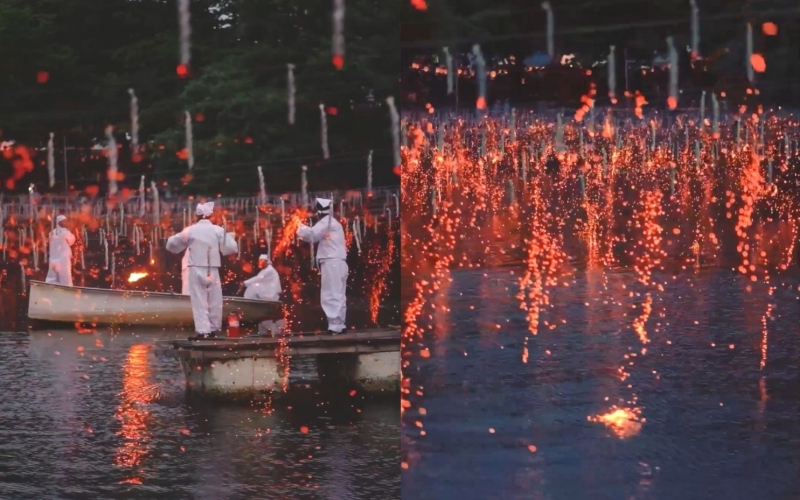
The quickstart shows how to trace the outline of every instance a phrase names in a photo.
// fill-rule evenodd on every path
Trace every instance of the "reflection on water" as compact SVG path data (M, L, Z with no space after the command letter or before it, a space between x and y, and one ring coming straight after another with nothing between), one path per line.
M343 402L329 401L314 393L271 405L237 406L209 404L185 396L183 375L176 361L154 357L152 343L161 336L143 334L135 335L79 334L74 331L24 334L0 334L0 388L0 499L84 498L197 498L220 499L279 498L338 498L399 498L399 408L396 400L367 400L358 395ZM308 369L301 366L291 372L301 374Z
M148 405L154 400L157 393L157 386L149 383L150 372L149 367L149 346L145 344L134 344L130 348L123 367L123 389L120 395L120 404L115 414L122 426L117 434L124 440L115 457L115 464L120 467L131 468L138 466L147 452L147 422L150 416ZM135 475L123 481L141 485L142 479Z
M540 333L532 337L516 296L519 273L504 269L453 273L446 299L447 315L440 310L428 320L444 322L428 329L449 334L425 336L432 356L415 360L412 386L421 388L413 406L425 409L424 415L406 412L401 446L409 469L403 472L403 494L409 498L597 499L728 498L800 498L800 372L796 370L800 348L797 276L773 276L769 283L754 283L726 271L651 276L663 288L651 293L649 317L645 323L638 322L648 301L633 273L580 271L552 291L549 309L542 312ZM637 329L646 328L649 342L644 346ZM424 436L415 420L424 422Z

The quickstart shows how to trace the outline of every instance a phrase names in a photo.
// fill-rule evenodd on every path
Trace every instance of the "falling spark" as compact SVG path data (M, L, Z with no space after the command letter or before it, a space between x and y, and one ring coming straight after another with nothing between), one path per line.
M319 105L321 120L321 145L324 159L329 159L328 138L327 120L326 115L324 103Z
M288 115L288 124L295 125L295 100L296 92L294 72L295 64L287 64L288 71L287 80L287 93Z
M49 135L49 139L47 147L47 165L49 180L49 187L52 188L55 183L55 176L54 153L54 146L53 142L54 138L54 133L50 131Z
M110 125L106 127L107 148L106 149L108 155L109 167L108 179L109 183L109 194L113 195L117 193L117 186L118 168L117 164L118 154L117 145L113 135L113 129Z
M139 131L138 108L138 100L133 89L129 87L128 91L130 95L130 108L131 130L131 154L135 162L138 154L139 140Z
M193 144L193 140L192 119L191 115L189 111L185 111L185 136L187 160L187 164L189 169L193 169L194 165Z
M177 69L178 76L183 77L187 76L189 70L191 53L190 55L191 33L189 0L178 0L179 21L180 33L180 63Z
M333 0L333 16L332 14L333 28L332 53L333 53L332 64L338 69L342 69L344 64L345 48L344 28L345 12L345 4L344 0Z

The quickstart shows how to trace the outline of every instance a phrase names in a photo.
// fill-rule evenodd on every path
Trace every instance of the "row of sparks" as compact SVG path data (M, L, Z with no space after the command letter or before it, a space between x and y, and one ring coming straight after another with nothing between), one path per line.
M415 359L432 357L426 344L439 335L449 309L441 305L455 269L472 269L519 261L522 267L517 298L529 326L521 356L524 363L530 358L528 339L565 321L547 320L554 289L568 285L578 266L602 275L604 301L638 312L628 326L641 346L626 354L616 373L630 394L599 415L590 415L588 420L604 423L621 439L637 434L646 420L628 376L635 362L653 343L671 345L663 333L668 310L660 297L679 271L697 272L701 267L730 265L748 280L747 292L759 281L768 288L768 302L776 289L772 274L792 265L800 211L799 180L792 177L800 164L800 123L788 113L758 113L717 116L715 130L695 112L672 118L660 116L620 119L609 109L599 125L589 113L586 120L565 121L564 117L512 111L498 115L437 115L404 124L402 184L403 216L401 267L413 284L404 315L402 409L424 436L422 397L425 389L415 382L410 368ZM611 292L606 272L620 268L632 268L637 282ZM760 367L765 368L768 358L767 327L776 305L769 302L763 316ZM735 263L725 258L735 246Z

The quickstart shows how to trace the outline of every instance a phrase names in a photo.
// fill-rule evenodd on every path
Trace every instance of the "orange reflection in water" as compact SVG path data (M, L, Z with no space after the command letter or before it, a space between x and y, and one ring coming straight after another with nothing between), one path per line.
M121 421L121 428L117 433L123 441L114 458L114 464L119 467L124 467L128 468L137 466L148 453L147 440L148 435L147 428L150 413L145 406L152 402L157 392L155 385L148 382L151 373L148 355L150 346L143 344L134 344L130 349L123 370L123 389L120 395L121 401L115 415ZM140 484L141 478L133 477L122 481L129 483Z
M645 419L640 416L641 410L637 408L623 408L613 407L610 411L601 415L587 417L589 421L604 423L619 439L625 439L637 435L640 431Z

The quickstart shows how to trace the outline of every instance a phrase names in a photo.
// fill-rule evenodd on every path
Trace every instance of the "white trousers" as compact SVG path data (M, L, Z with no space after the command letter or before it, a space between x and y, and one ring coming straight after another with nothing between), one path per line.
M68 286L73 286L71 267L71 260L53 260L51 259L46 277L46 283L51 284L58 284Z
M189 272L189 266L182 268L182 276L181 274L182 281L182 288L181 295L189 295L189 278L188 280Z
M189 267L188 285L196 334L206 334L221 330L222 326L223 298L218 268L194 267Z
M346 261L338 259L326 259L320 261L321 281L321 305L328 321L328 329L334 332L340 332L345 329L346 305L346 287L349 270Z

